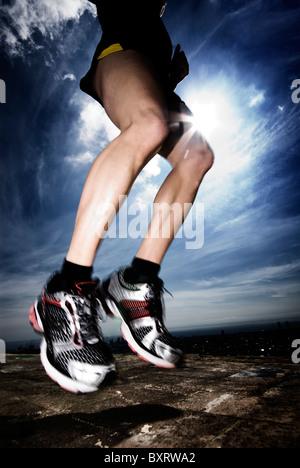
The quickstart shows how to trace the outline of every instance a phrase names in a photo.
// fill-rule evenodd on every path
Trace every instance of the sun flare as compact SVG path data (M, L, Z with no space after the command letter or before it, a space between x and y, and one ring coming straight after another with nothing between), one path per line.
M193 114L193 120L194 128L204 135L208 140L220 133L226 131L227 135L232 135L237 127L237 122L234 113L233 107L230 103L225 95L218 91L205 90L198 92L192 92L187 95L187 100L190 104Z

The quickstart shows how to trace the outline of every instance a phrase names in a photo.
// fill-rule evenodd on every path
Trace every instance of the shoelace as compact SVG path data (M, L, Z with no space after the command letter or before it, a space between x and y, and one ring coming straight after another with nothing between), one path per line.
M90 344L96 344L101 338L101 334L100 330L99 323L101 319L101 310L99 301L94 295L90 294L84 297L74 297L77 307L77 314L79 321L80 327L79 331L83 341L85 341Z
M153 318L157 318L164 327L164 311L162 294L165 292L169 294L169 295L173 297L171 293L164 287L164 284L161 278L149 283L151 293L146 297L149 302L149 308L150 314Z

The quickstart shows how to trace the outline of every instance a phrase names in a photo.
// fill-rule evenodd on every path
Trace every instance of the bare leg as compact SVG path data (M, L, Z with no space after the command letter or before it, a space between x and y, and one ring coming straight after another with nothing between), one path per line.
M163 147L161 153L171 162L173 168L161 187L154 201L154 206L152 219L146 236L142 243L138 252L137 257L160 264L167 250L188 213L192 203L194 202L198 189L204 176L213 164L213 156L212 152L204 138L190 128L182 137L174 148L169 154L165 153Z
M79 206L73 235L67 258L71 262L87 266L91 266L102 238L109 224L119 208L119 196L128 194L133 183L138 174L144 166L159 150L168 134L168 128L166 122L165 102L159 86L146 60L135 51L123 51L109 55L99 62L95 80L95 88L102 102L108 115L121 131L120 135L104 149L92 166L86 181Z

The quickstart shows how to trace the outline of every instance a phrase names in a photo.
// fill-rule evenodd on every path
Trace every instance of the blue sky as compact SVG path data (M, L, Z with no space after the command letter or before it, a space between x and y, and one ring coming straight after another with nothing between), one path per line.
M300 77L300 6L298 0L232 0L170 0L163 18L175 46L180 43L190 62L190 75L176 90L194 112L196 121L215 151L215 163L199 190L196 202L203 210L190 212L195 226L205 232L202 248L187 249L185 235L175 240L163 262L161 275L174 297L166 296L167 322L171 329L213 327L223 328L227 325L299 320L300 225L299 142L300 105L292 101L292 82ZM91 162L117 133L100 106L79 90L79 80L86 72L101 34L93 5L84 0L4 0L0 6L1 30L0 78L6 83L6 103L0 103L1 199L0 338L9 341L36 338L28 323L28 307L51 273L60 267L69 245L80 195ZM103 277L122 264L128 263L136 253L140 239L108 239L103 242L94 265L95 274ZM156 157L138 178L127 204L137 203L144 207L153 200L156 191L170 170L168 163ZM118 333L119 323L108 321L103 328L105 335Z

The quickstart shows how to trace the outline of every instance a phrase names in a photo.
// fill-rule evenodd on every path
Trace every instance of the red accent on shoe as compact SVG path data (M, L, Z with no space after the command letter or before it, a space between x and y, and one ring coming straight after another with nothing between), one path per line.
M43 293L43 298L44 306L46 302L50 304L55 305L61 308L61 301L52 300L52 299L45 297L44 291Z
M35 312L34 305L31 305L30 310L29 316L29 320L31 324L36 331L40 333L44 333L44 331L39 327L37 319Z
M120 301L120 304L125 308L130 320L136 320L142 318L151 316L150 315L150 311L146 308L149 307L149 303L146 301L137 301L124 299Z
M79 295L82 296L82 287L79 285L87 285L85 284L93 285L94 287L98 284L94 281L80 281L82 282L75 283L75 285Z

